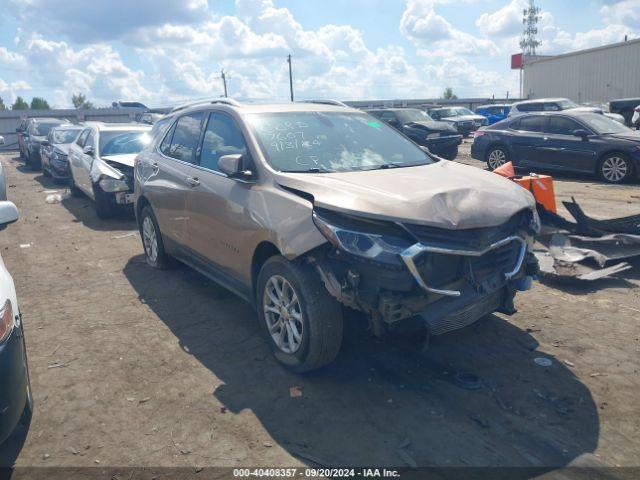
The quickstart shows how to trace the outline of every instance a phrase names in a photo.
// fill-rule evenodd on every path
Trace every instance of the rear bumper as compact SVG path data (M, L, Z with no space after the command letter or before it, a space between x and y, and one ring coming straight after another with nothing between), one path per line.
M8 340L0 346L0 444L4 441L14 430L29 400L29 379L26 352L22 327L15 328Z

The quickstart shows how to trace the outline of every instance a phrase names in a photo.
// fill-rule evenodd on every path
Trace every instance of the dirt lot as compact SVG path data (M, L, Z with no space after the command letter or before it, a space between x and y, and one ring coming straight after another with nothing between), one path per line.
M144 263L141 244L132 219L99 221L88 199L68 198L57 204L44 203L49 190L64 190L38 173L26 171L15 157L0 155L7 176L8 194L21 211L21 220L0 233L1 256L14 277L24 319L35 404L34 416L21 453L7 453L18 466L176 466L407 465L412 458L418 465L531 466L558 467L568 465L640 466L640 265L637 261L629 280L615 279L581 287L537 285L517 298L518 313L511 317L493 315L468 328L436 339L427 355L420 355L410 338L398 337L385 342L371 340L360 318L350 317L343 349L334 366L304 377L286 372L271 357L249 306L187 267L155 272ZM555 181L559 201L574 195L589 214L606 217L640 212L639 185L607 186L588 179L563 179ZM483 380L480 390L466 390L455 385L451 375L460 369L474 372ZM483 167L469 158L467 142L458 160ZM533 363L537 356L553 360L548 369ZM302 396L291 396L290 387L299 387Z

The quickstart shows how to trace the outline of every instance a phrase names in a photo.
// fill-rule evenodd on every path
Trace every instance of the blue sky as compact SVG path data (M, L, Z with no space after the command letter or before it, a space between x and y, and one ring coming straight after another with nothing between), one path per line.
M44 96L53 106L69 106L72 93L82 92L97 105L107 105L116 99L139 100L154 106L180 103L192 99L221 95L220 68L227 70L230 95L243 99L285 100L288 96L286 54L294 55L294 90L298 98L334 98L345 99L438 97L448 85L460 96L517 95L518 74L509 70L509 55L518 51L522 9L527 0L188 0L184 1L131 0L0 0L0 95L8 105L18 94L29 100L34 96ZM593 47L640 36L640 0L536 0L543 13L540 25L541 53L550 54Z

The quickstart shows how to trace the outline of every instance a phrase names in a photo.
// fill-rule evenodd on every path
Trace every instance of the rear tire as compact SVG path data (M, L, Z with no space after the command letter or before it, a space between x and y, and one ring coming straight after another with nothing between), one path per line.
M504 147L500 146L492 146L488 151L486 155L486 163L490 170L494 170L505 164L510 161L508 152Z
M281 256L275 256L268 259L259 273L256 292L256 302L259 320L268 342L277 360L288 369L297 372L307 372L318 369L332 362L338 354L342 343L343 333L343 319L341 305L327 291L316 272L310 265L288 260Z
M628 157L624 154L615 152L616 153L611 153L602 158L598 165L598 174L600 178L609 183L618 184L623 183L629 179L633 174L633 167Z
M145 253L145 257L148 264L154 268L165 269L169 266L169 257L166 253L164 246L161 232L154 214L150 206L146 205L141 211L139 221L139 229Z

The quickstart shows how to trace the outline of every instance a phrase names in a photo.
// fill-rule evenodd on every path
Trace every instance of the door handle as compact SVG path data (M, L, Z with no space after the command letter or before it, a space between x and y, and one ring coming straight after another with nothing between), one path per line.
M200 185L200 181L196 178L192 177L187 177L186 182L192 187L196 187Z

